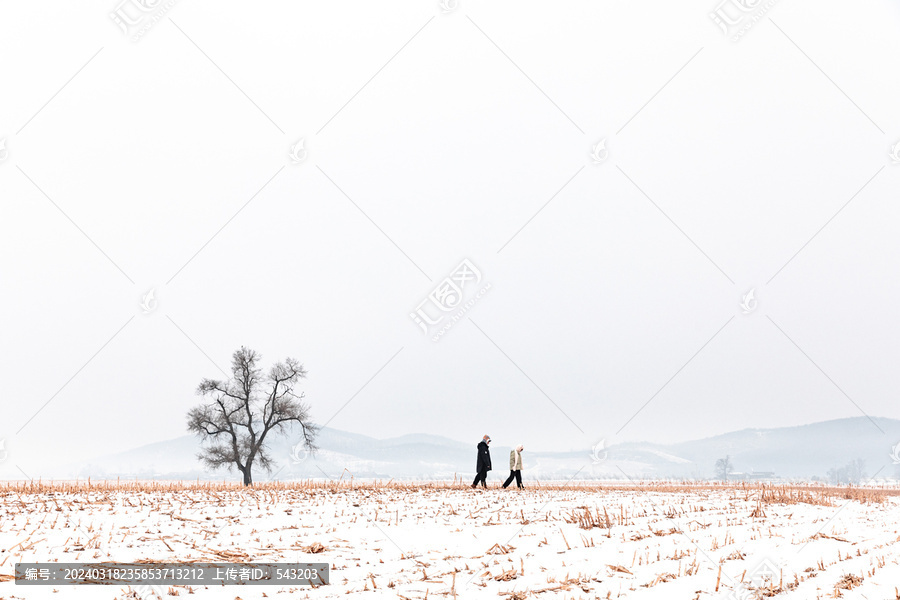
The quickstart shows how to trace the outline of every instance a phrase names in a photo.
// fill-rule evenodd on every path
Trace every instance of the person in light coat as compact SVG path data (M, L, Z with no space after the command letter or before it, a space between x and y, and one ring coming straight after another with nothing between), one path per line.
M520 445L510 452L510 474L508 478L502 486L504 488L508 487L515 478L518 489L523 489L521 472L523 468L522 456L521 454L524 449L524 445Z

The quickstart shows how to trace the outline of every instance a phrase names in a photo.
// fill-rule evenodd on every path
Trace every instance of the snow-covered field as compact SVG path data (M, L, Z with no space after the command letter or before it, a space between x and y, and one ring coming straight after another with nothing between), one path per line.
M3 515L0 525L0 598L114 598L153 597L154 590L92 586L24 587L7 580L16 562L199 561L329 562L332 585L314 589L281 587L169 587L157 590L164 597L190 595L197 600L278 597L338 598L347 595L418 599L429 597L488 598L645 598L650 599L757 598L900 598L900 499L889 490L830 490L808 487L645 485L532 485L525 489L475 491L464 486L309 483L301 484L268 484L249 489L229 485L143 484L124 486L9 486L0 489Z

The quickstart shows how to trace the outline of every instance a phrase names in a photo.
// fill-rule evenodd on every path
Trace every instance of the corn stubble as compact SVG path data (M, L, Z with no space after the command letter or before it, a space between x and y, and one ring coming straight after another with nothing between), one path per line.
M332 570L330 587L293 590L302 597L331 597L376 590L399 598L464 597L475 590L509 598L547 597L620 598L640 590L660 590L659 598L700 590L710 593L741 591L768 598L796 590L818 597L836 597L862 589L881 594L895 594L891 578L900 573L898 489L789 484L643 482L639 483L537 482L525 491L492 489L478 492L451 482L355 481L351 479L259 483L248 489L237 482L130 481L6 482L0 489L5 518L0 525L0 596L4 595L15 562L43 561L198 562L327 562ZM763 557L796 554L795 562L782 567L776 580L754 580L754 571ZM234 598L200 586L173 586L168 595L196 594L198 598ZM885 533L881 537L864 534L872 526ZM270 598L283 588L265 588Z

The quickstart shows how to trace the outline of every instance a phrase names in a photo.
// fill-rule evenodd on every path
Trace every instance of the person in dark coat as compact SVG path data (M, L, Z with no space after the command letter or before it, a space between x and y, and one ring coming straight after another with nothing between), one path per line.
M478 452L476 469L477 473L471 487L475 489L480 481L483 488L486 488L486 481L487 473L492 468L489 448L489 444L491 440L488 435L484 435L482 441L477 445Z

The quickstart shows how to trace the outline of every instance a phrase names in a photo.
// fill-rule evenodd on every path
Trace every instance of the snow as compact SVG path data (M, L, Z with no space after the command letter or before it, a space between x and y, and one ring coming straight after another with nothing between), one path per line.
M467 598L715 598L745 600L771 584L780 599L833 598L838 582L861 582L839 592L846 598L895 598L894 587L900 585L900 497L884 491L880 502L859 502L819 488L795 488L790 502L759 502L761 486L614 485L536 484L527 480L525 490L491 488L481 492L463 486L316 482L262 485L251 490L229 485L148 484L144 490L119 487L0 488L5 517L0 525L0 574L11 574L15 562L160 561L229 561L228 556L267 562L329 562L332 585L316 589L263 586L192 587L192 599L251 599L267 597L336 598L349 594L416 599L435 596ZM1 598L126 598L140 590L94 587L23 587L8 581L0 583ZM183 597L190 592L182 586L160 590L166 599L170 590ZM810 492L811 503L796 501L796 490ZM307 550L317 542L326 548L318 554Z

